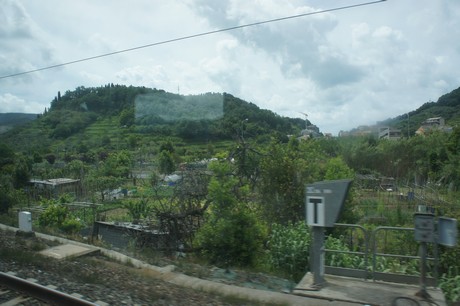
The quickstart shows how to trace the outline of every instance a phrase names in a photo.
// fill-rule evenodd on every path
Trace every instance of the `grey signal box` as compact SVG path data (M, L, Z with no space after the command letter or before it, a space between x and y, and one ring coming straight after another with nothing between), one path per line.
M445 246L451 247L455 247L457 243L458 229L457 224L457 220L452 218L443 217L439 217L438 220L438 243Z
M342 209L352 181L350 180L332 180L330 181L323 181L310 184L306 186L306 218L308 226L327 227L333 227L335 222L336 222Z
M433 214L423 213L415 213L414 218L415 227L414 236L415 240L419 242L435 242L435 219Z

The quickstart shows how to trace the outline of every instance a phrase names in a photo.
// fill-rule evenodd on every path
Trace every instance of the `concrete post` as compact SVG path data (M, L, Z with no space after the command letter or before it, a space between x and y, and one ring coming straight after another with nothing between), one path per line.
M310 257L310 270L313 274L313 282L312 286L320 288L324 286L325 283L324 274L325 259L324 242L325 238L324 227L320 227L314 226L312 228L313 238L312 249L312 253Z

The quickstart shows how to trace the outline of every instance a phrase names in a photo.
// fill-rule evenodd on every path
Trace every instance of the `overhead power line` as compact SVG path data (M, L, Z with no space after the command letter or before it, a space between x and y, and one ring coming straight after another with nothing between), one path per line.
M223 32L229 31L276 22L292 19L308 16L330 12L349 9L364 6L371 5L386 1L388 0L378 0L374 1L339 7L312 12L294 15L257 22L236 26L190 35L176 38L153 43L116 51L79 59L71 61L35 69L12 74L3 76L0 76L0 79L4 79L51 69L87 61L133 51L174 42L191 39Z

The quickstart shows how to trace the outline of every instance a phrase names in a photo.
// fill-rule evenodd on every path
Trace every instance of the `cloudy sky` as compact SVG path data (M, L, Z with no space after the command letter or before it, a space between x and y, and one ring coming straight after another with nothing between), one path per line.
M283 17L321 11L368 2L353 0L161 0L110 1L78 0L0 0L0 111L42 113L59 91L73 90L78 86L93 87L109 83L151 87L181 94L195 94L209 92L226 92L284 116L304 118L301 113L307 113L310 121L318 126L322 132L336 133L362 125L370 124L414 110L426 102L435 101L442 95L460 87L460 0L389 0L370 5L318 14L169 43L15 77L1 78L13 74L117 51L201 33Z

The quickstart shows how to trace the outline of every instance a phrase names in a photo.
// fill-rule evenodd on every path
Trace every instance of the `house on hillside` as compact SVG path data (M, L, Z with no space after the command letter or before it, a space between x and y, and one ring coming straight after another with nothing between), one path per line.
M365 137L375 135L375 131L372 127L366 126L362 125L364 126L360 126L350 131L340 131L338 135L340 137Z
M127 196L128 195L128 191L127 189L117 188L115 189L109 189L104 191L104 199L107 200L118 200L123 198Z
M297 139L301 140L305 140L311 138L316 138L324 136L320 133L318 126L311 124L307 126L306 127L305 129L301 131L301 136Z
M166 175L164 178L164 182L169 186L173 186L177 184L182 178L182 176L175 173L169 175Z
M423 122L421 126L417 129L416 134L417 135L424 135L428 133L436 130L446 132L451 132L453 128L446 125L445 126L445 122L444 118L440 117L432 117L434 118L429 118Z
M396 140L400 139L402 134L401 131L402 130L392 128L390 127L380 127L379 130L379 139L385 139Z

